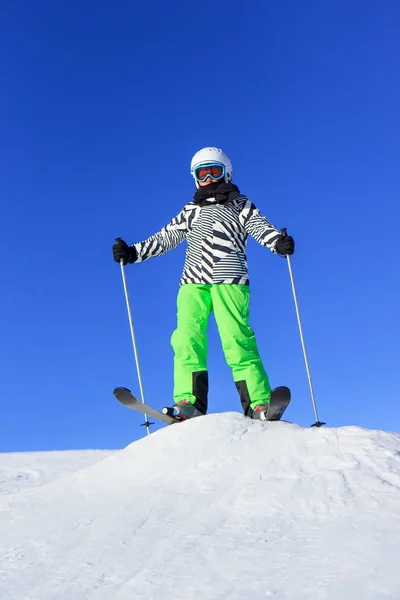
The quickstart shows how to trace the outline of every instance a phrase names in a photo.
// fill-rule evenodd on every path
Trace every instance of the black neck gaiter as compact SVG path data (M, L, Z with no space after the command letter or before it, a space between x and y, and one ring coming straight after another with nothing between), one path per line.
M193 199L195 203L201 206L212 203L209 199L215 199L216 203L222 204L237 197L240 192L238 187L234 184L230 182L220 182L212 182L206 186L198 188L195 193Z

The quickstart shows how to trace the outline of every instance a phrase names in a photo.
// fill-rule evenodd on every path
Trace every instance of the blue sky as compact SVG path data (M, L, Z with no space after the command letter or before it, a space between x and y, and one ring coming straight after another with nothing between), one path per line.
M292 261L320 418L330 424L400 430L398 375L400 370L399 279L399 110L400 6L397 0L321 2L317 0L187 2L110 3L86 0L66 2L6 0L2 5L0 76L3 83L0 99L1 125L1 310L0 451L122 447L143 434L142 417L118 405L111 392L119 384L138 390L119 265L112 261L111 246L116 235L133 244L162 228L192 197L194 186L189 170L191 156L204 145L221 146L233 160L235 182L277 227L287 227L298 244ZM286 262L249 239L248 252L252 292L251 320L272 385L289 385L293 395L287 418L304 426L314 422ZM147 402L159 407L169 403L172 393L173 357L169 342L176 318L175 302L185 251L184 244L166 256L126 268ZM237 394L223 356L213 319L209 328L210 411L241 410Z

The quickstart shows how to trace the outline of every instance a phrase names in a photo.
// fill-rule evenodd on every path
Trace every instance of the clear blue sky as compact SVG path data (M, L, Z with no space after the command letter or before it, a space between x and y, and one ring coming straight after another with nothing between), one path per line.
M118 405L111 392L119 384L138 391L119 265L112 261L111 247L116 235L134 243L161 229L192 197L194 184L189 172L190 157L204 145L221 146L233 160L235 182L277 227L286 226L297 242L293 265L320 418L332 426L355 424L371 428L400 430L398 378L400 373L399 277L400 3L396 0L340 0L333 2L302 0L171 2L3 1L1 13L1 232L0 451L123 446L143 434L142 417ZM287 384L294 394L287 418L306 426L314 422L286 262L249 240L248 251L252 291L251 320L272 386ZM175 323L175 303L185 252L184 244L168 255L127 269L146 399L157 408L169 403L172 394L173 358L169 342ZM221 348L214 321L209 327L210 412L241 409Z

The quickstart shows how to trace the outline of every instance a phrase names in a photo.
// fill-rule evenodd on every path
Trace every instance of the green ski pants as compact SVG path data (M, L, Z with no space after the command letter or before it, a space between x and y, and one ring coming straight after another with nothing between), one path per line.
M171 342L174 352L174 402L184 399L196 404L203 413L207 411L208 378L207 367L207 327L210 314L213 310L216 321L226 361L232 370L234 380L239 393L245 415L259 403L269 404L271 388L259 354L254 333L248 323L249 315L249 286L232 284L183 284L180 288L177 300L177 327L172 335Z

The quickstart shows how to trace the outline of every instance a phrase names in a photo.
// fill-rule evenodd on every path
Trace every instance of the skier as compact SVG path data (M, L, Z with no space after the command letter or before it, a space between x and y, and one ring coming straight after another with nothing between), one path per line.
M208 400L207 343L206 331L210 312L214 313L226 361L232 370L233 377L245 415L255 419L267 420L271 387L259 354L254 333L249 324L249 283L245 248L248 235L254 237L260 244L281 255L291 255L294 251L294 241L291 236L282 234L260 212L248 197L242 194L232 180L232 164L227 155L219 148L207 147L198 151L191 160L191 172L197 188L192 201L185 205L178 215L158 232L144 241L128 246L121 238L113 247L113 255L116 262L136 263L161 255L176 247L186 239L188 243L185 262L177 300L177 326L170 341L174 351L174 406L164 411L181 420L205 414Z

